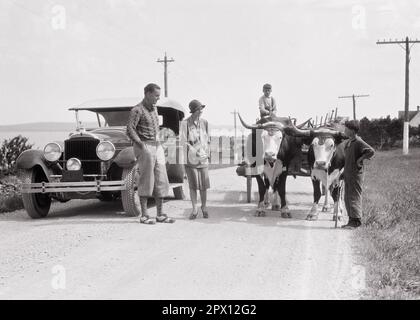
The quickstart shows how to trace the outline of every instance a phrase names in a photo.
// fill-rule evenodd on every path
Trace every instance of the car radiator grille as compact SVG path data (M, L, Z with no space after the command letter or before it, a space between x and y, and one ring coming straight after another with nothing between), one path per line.
M66 140L65 145L64 160L66 161L71 158L75 158L79 159L82 163L83 174L101 174L101 162L96 153L96 148L100 141L95 139L87 140L81 140L75 139L73 140Z

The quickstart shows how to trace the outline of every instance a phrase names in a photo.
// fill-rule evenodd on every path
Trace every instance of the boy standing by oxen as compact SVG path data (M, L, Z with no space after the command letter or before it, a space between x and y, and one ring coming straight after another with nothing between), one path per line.
M359 121L355 120L350 120L345 123L345 135L349 137L348 141L345 144L345 162L343 175L345 188L344 195L344 199L345 205L349 219L348 223L341 228L346 229L354 229L361 226L362 206L362 190L364 166L364 160L368 160L372 158L375 150L358 136L359 126Z

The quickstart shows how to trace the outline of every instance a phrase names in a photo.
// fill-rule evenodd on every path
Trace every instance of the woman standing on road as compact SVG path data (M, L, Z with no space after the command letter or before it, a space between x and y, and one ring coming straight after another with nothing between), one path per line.
M191 116L187 119L181 122L180 139L183 146L185 159L184 163L189 185L191 202L193 209L189 218L192 220L198 216L197 199L197 190L200 190L201 204L201 209L203 214L203 218L208 218L207 203L207 190L210 186L208 171L209 157L209 145L210 141L209 137L208 122L201 118L205 105L203 105L197 100L192 100L189 105Z

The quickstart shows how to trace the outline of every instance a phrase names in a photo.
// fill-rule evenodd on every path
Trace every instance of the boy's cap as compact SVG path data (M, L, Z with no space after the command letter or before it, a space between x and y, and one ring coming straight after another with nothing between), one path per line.
M355 131L356 132L358 132L360 129L360 124L358 120L350 120L346 121L344 125L348 128Z
M272 86L269 84L264 84L263 89L263 90L266 89L272 89Z

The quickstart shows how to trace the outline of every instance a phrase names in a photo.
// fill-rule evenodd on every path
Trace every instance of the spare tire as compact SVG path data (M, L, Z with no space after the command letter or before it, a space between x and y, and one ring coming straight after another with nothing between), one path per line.
M138 168L136 164L133 168L124 168L122 175L122 179L125 180L125 188L127 189L121 191L121 197L122 203L125 213L129 216L136 217L140 215L141 213L140 199L137 190L138 172Z

